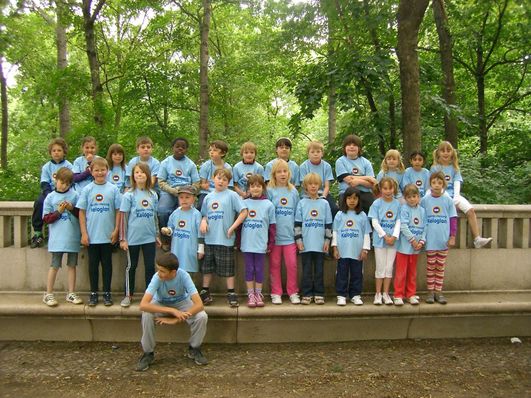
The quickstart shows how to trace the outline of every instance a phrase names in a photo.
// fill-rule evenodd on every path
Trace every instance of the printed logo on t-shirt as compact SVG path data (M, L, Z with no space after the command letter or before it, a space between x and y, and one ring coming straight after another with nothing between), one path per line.
M419 225L420 221L417 217L414 217L413 222L415 225Z
M445 179L448 183L451 179L451 176L449 175L445 175Z
M388 211L387 211L385 215L387 217L385 218L392 219L394 217L394 213L390 210Z
M57 174L55 173L53 173L52 178L54 180L56 180L57 176Z
M182 170L178 169L175 170L175 175L178 177L182 176L183 174Z
M147 199L144 199L141 201L141 205L145 208L149 206L149 201Z
M314 218L316 218L319 214L319 213L316 209L312 209L310 212L310 216Z
M432 208L432 212L435 214L436 214L440 213L441 209L439 208L441 207L435 206Z
M168 293L170 296L174 296L176 295L176 291L172 289L170 289L169 291L168 289Z
M116 174L115 173L112 177L112 179L114 182L118 182L120 180L120 176Z
M184 229L186 225L186 221L184 220L179 220L178 224L179 228L183 229L183 227Z
M254 174L252 172L248 172L247 174L246 172L245 178L248 179Z
M345 224L347 228L353 228L355 224L354 220L348 219L350 220L347 220Z
M415 183L415 184L417 187L421 187L422 185L422 180L417 180Z
M211 207L213 210L217 210L219 207L219 203L217 202L213 202L211 206Z
M255 218L257 214L255 210L250 210L248 214L249 218Z
M282 206L286 206L288 203L288 199L284 197L280 198L280 201L279 201Z
M104 196L101 194L96 194L95 199L98 202L102 202L104 200Z
M359 169L356 167L355 166L352 170L352 174L356 175L359 174Z

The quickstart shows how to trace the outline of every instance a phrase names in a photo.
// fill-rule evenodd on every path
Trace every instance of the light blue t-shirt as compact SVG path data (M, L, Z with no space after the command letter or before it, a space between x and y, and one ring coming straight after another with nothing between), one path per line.
M133 167L140 162L147 164L149 166L150 172L152 177L157 177L159 170L160 166L160 162L155 158L152 155L147 162L140 161L140 156L136 156L129 161L126 168L126 187L130 187L130 179L132 172ZM158 191L158 182L154 188Z
M132 191L125 192L121 201L120 211L127 214L127 244L133 246L156 242L157 231L157 221L156 223L158 200L157 195L154 191L142 190L137 188Z
M332 171L331 165L323 159L318 165L313 164L310 160L306 160L300 165L299 170L299 184L302 185L302 182L305 176L310 173L314 173L318 174L321 178L322 183L321 186L321 192L324 188L324 185L326 181L334 182L334 177Z
M86 219L87 231L89 238L91 244L111 243L111 234L115 228L116 212L120 209L121 195L116 186L108 182L100 185L92 182L83 189L79 197L77 205L78 208L86 211Z
M233 177L234 183L238 184L238 186L242 191L246 192L248 188L247 184L248 177L254 174L263 175L264 173L264 169L262 165L256 161L251 164L247 164L240 161L234 166L233 171Z
M73 163L72 170L74 174L78 174L84 172L89 168L89 164L86 158L82 155L75 159ZM74 184L74 189L79 193L89 184L94 180L91 174L87 178Z
M406 203L401 206L400 213L400 229L401 231L399 239L397 251L403 254L417 254L421 251L415 251L409 241L414 238L417 242L421 241L426 241L426 213L423 207L419 205L415 207L411 207Z
M419 189L420 197L421 198L424 196L429 186L429 177L430 173L427 169L423 168L418 172L412 167L408 167L405 172L402 181L401 190L402 188L402 192L408 184L413 184Z
M199 176L196 164L186 156L178 160L171 156L169 156L161 162L158 174L158 179L165 181L173 188L186 185L190 185L199 182Z
M304 250L301 252L324 252L323 248L325 240L325 231L327 223L331 229L333 221L329 204L324 198L313 199L305 197L298 202L295 217L295 222L302 222L302 238L304 246Z
M292 160L287 161L291 174L290 182L295 186L299 186L299 167L296 162ZM266 164L264 172L264 179L266 182L270 180L271 179L271 175L272 167L274 163L277 159L273 159Z
M207 218L208 226L208 231L205 235L205 243L209 245L220 245L230 247L234 246L235 236L234 232L229 239L227 236L227 231L234 222L237 217L242 210L247 209L237 192L227 189L220 192L214 191L205 197L201 210L202 216Z
M377 176L376 178L378 182L380 182L382 178L387 177L394 179L397 184L397 188L398 192L397 193L394 197L398 199L402 198L402 190L401 186L403 179L404 173L395 171L391 171L383 172L385 171L380 171Z
M126 181L125 169L119 165L117 166L113 166L111 170L108 172L107 177L107 181L117 186L121 194L125 191Z
M200 167L199 171L199 175L200 179L209 181L209 190L207 191L202 189L200 193L209 193L215 191L214 180L214 173L217 168L213 162L213 161L209 159L203 163ZM232 166L225 162L222 168L232 171ZM228 186L233 188L233 179L230 179Z
M294 229L295 213L299 200L299 196L296 189L289 190L287 187L278 187L276 188L268 188L267 193L269 199L273 204L275 208L276 230L275 245L279 245L281 246L295 243L294 236Z
M72 170L73 166L68 160L64 160L58 163L51 160L46 163L42 166L41 172L40 183L45 182L50 184L52 190L56 189L55 188L55 179L56 173L60 168L65 167Z
M267 253L268 233L270 224L276 224L275 209L272 203L267 199L255 199L249 198L244 200L244 202L248 209L248 215L242 225L240 250L243 252L252 253Z
M80 242L81 236L78 218L66 209L56 221L48 225L49 231L48 252L71 252L76 253L80 251ZM68 201L75 207L78 200L78 194L72 189L62 193L55 191L51 192L45 199L43 206L43 217L48 214L54 213L58 208L60 203L64 201Z
M397 221L400 216L400 204L398 200L394 199L390 202L386 202L381 198L379 198L374 201L369 210L368 218L373 219L377 219L380 225L387 235L392 235ZM379 236L375 231L373 234L373 247L378 248L390 248L385 242L384 239ZM399 240L397 239L392 247L396 248Z
M192 207L190 210L184 211L179 207L170 215L167 226L172 229L171 252L176 255L179 261L180 268L188 272L199 272L198 260L197 256L199 239L202 236L200 232L201 214L196 208Z
M335 167L336 175L338 177L342 175L363 176L367 176L374 177L374 173L372 165L369 160L361 156L360 156L355 159L350 159L345 155L337 159ZM340 183L340 194L343 194L349 185L342 180ZM363 192L370 192L371 189L362 185L359 185L355 187Z
M431 166L430 175L441 170L444 174L447 185L445 191L452 199L454 196L454 184L456 181L463 182L463 179L459 171L455 170L455 169L452 165L444 166L441 165Z
M438 197L435 197L430 194L428 194L421 199L421 206L426 210L426 250L446 250L448 247L447 243L450 236L450 217L457 217L457 212L452 200L449 196L444 194Z
M145 292L153 296L154 300L164 305L170 305L190 298L192 295L197 293L197 289L194 284L189 274L185 271L179 268L177 270L175 278L165 281L161 280L157 273L155 273Z
M337 240L337 248L339 252L340 258L347 258L359 260L362 252L365 235L369 235L372 229L371 229L368 218L365 212L361 211L357 214L354 210L350 210L345 213L341 211L336 214L333 224L333 231L336 232Z

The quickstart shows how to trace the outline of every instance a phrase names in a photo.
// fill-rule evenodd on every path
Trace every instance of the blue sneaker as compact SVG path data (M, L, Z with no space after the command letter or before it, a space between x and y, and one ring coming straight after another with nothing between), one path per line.
M113 304L113 302L112 297L110 292L105 292L103 295L103 301L105 306L112 306Z
M98 295L99 294L95 292L91 292L89 298L89 300L88 305L92 307L97 305L99 300Z

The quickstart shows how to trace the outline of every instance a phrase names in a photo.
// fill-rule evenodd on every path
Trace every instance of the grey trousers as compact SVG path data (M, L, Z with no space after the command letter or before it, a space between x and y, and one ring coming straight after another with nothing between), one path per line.
M168 314L160 313L142 312L142 327L143 333L141 341L143 351L147 353L153 352L156 345L155 336L155 318L167 316ZM191 335L189 341L189 345L195 348L200 347L206 334L208 317L205 311L202 311L185 320L190 327ZM194 303L189 299L175 303L174 305L165 305L176 308L180 311L187 311ZM156 301L152 301L152 304L162 305Z

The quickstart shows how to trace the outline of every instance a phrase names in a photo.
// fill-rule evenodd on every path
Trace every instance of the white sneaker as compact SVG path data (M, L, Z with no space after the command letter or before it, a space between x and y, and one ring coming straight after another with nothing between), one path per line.
M342 296L337 296L337 305L340 306L345 306L346 304L346 297Z
M83 301L76 293L72 292L66 295L66 301L73 304L82 304L83 302Z
M280 295L271 294L271 299L272 303L278 305L282 304L282 299Z
M492 241L492 237L486 238L479 236L474 239L474 246L477 250L478 249L483 247Z
M300 304L301 302L300 298L298 293L293 293L293 294L289 296L289 301L290 299L291 304Z
M120 304L121 306L125 308L130 306L132 302L132 300L130 296L125 296L122 300Z
M402 306L404 303L402 298L396 298L395 296L394 301L394 305L398 306Z
M360 295L355 295L357 296L352 297L351 302L355 305L363 305L363 302Z
M412 305L418 305L419 303L419 297L417 296L413 296L409 298L409 303Z
M380 293L376 293L374 297L374 302L372 302L376 305L381 305L382 303L382 294Z
M57 306L58 304L58 303L53 294L54 293L44 293L43 299L43 303L51 307Z
M384 304L389 305L393 305L393 301L389 295L388 293L384 293L383 292L382 297Z

